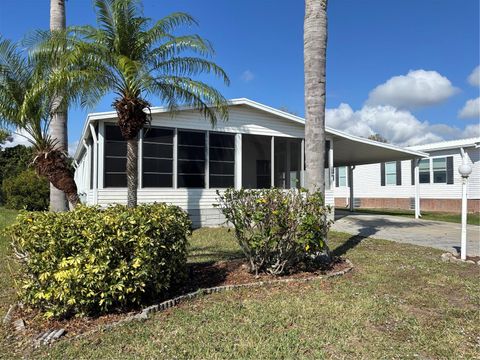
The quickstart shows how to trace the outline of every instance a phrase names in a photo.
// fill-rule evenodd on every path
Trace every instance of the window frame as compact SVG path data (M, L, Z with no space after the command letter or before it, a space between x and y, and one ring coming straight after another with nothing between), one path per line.
M208 161L208 165L205 172L208 179L208 188L220 189L224 189L231 188L235 187L235 167L236 163L235 160L236 154L235 133L225 132L214 132L210 131L207 133L208 139L208 147L206 150L208 154L206 161ZM233 147L216 146L212 146L211 135L227 136L233 138ZM227 149L233 151L233 160L212 160L212 149L220 149L224 150ZM231 174L217 173L212 172L212 163L228 164L232 164L233 168ZM232 182L231 186L212 186L212 177L232 177Z
M431 169L432 170L431 158L426 158L428 159L422 159L420 160L418 165L419 171L419 184L430 184L432 179ZM420 163L423 161L427 161L428 163L428 170L421 171L423 170L420 167ZM428 174L428 182L422 182L421 179L421 174L424 173Z
M109 143L125 143L125 146L127 146L127 141L122 137L123 140L108 140L107 137L108 132L108 128L116 128L120 131L118 124L111 122L105 122L103 129L103 188L115 188L119 189L123 188L127 188L127 171L125 165L125 170L121 172L115 171L108 171L106 166L107 162L107 159L125 159L126 163L127 155L127 150L125 150L125 156L117 155L107 155L107 149ZM117 186L107 185L107 179L108 175L123 175L124 173L125 179L125 186Z
M385 185L388 186L396 186L397 184L397 165L396 161L392 161L388 162L385 162ZM393 172L388 172L387 169L387 165L389 164L393 164L394 170ZM389 183L388 179L389 179L388 175L394 175L394 181L393 183Z
M208 189L208 184L207 179L208 167L207 167L209 147L207 143L208 131L202 130L191 129L177 128L176 135L177 133L176 150L176 171L177 171L175 175L176 179L177 188L196 189ZM182 145L180 142L181 133L198 133L203 134L204 140L202 145ZM203 162L203 173L180 173L180 162L187 162L185 161L194 162ZM194 148L203 149L203 159L185 159L180 157L180 151L179 151L181 147L187 147ZM179 184L181 183L180 178L181 176L190 176L203 176L203 186L183 186Z
M348 187L347 179L348 177L348 171L347 166L339 166L338 169L338 187ZM343 175L339 174L341 173L341 169L344 169L345 174ZM344 184L342 184L342 179L344 180Z
M447 171L447 156L436 156L438 157L433 157L432 156L430 166L431 164L431 183L436 184L447 184L447 180L448 176ZM435 160L443 160L444 164L444 166L443 170L435 170L434 166ZM440 171L445 173L445 181L436 181L435 177L435 173Z
M175 159L175 128L170 127L158 126L150 126L150 128L145 128L142 130L141 145L141 169L139 166L139 170L141 177L139 180L141 180L142 188L153 189L169 189L174 188L174 183L175 169L174 165ZM145 167L145 159L158 160L165 160L171 162L171 172L166 172L148 171L147 175L151 175L155 174L160 175L170 175L171 179L171 185L167 186L145 186L144 175L146 174ZM172 153L171 158L162 157L154 156L145 156L145 144L149 145L152 144L154 145L171 146ZM149 141L145 136L151 129L155 130L158 129L163 130L167 130L172 132L172 138L171 143L157 142L153 141Z

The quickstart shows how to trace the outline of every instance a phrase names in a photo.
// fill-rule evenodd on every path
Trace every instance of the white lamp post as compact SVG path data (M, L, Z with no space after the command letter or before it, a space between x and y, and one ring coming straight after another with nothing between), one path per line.
M466 227L467 223L467 186L468 178L472 171L472 169L470 165L466 163L464 155L462 165L459 166L458 170L462 178L462 198L461 221L462 226L461 235L461 259L466 261L466 245L467 231Z

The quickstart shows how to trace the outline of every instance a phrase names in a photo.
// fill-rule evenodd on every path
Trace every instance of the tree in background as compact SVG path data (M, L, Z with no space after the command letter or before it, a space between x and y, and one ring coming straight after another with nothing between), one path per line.
M60 93L53 100L53 107L49 129L50 129L50 135L55 142L58 149L64 152L68 152L68 133L67 129L68 117L68 107L62 100L62 94ZM50 31L55 32L63 32L66 27L66 21L65 0L50 0ZM53 211L64 211L68 210L68 203L65 193L51 184L50 187L50 209Z
M67 72L63 73L65 79L70 79L78 75L84 82L85 94L94 94L98 101L102 95L112 92L116 95L113 105L118 115L118 124L122 134L127 143L127 161L126 166L128 194L127 205L133 208L137 203L138 171L138 133L150 121L149 114L150 103L146 99L150 96L156 96L173 111L180 105L192 106L197 109L215 125L218 118L226 119L228 115L226 101L218 91L204 82L192 78L198 75L212 73L228 84L229 80L225 72L213 62L207 59L215 53L210 44L198 35L173 35L180 25L196 25L195 19L185 13L173 13L151 25L151 20L143 16L139 2L132 0L96 0L97 27L87 26L72 28L71 44L72 50L65 58ZM67 66L73 66L81 70L72 72Z
M58 189L64 192L69 200L75 207L79 202L76 185L66 152L58 148L56 141L48 134L53 103L57 97L57 93L50 85L49 79L57 72L50 67L48 62L37 62L34 57L27 57L23 49L16 44L0 37L0 126L10 131L20 131L26 134L28 140L32 145L32 164L38 174L44 176ZM65 96L62 101L70 100Z
M381 134L377 133L369 136L368 139L373 140L379 142L386 143L388 142L386 138L384 138Z
M327 39L327 0L305 0L304 37L304 62L305 84L305 149L306 171L306 186L310 191L319 190L325 196L325 120L326 90L326 61Z

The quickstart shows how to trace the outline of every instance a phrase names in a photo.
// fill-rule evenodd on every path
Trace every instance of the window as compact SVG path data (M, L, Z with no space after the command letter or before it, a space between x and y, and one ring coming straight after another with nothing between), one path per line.
M419 183L430 183L430 159L421 159L419 163Z
M385 175L386 185L396 185L397 183L396 177L397 179L396 172L396 162L388 162L386 163L385 164Z
M212 188L226 188L234 186L235 158L235 135L229 134L209 133L209 186Z
M126 140L124 140L119 127L114 125L105 125L105 144L104 151L105 149L104 164L104 187L127 187L126 165L127 145Z
M447 169L446 158L434 158L433 160L432 158L433 176L433 182L436 183L447 183Z
M347 167L343 166L338 168L338 187L346 187L347 185Z
M205 188L205 133L201 132L188 131L178 130L178 159L177 163L178 167L178 186L180 187Z
M173 187L173 142L174 130L172 129L160 128L150 128L144 130L142 150L142 187Z

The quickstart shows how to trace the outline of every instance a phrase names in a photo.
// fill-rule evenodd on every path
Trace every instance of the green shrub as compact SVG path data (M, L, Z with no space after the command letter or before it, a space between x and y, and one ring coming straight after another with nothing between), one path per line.
M219 197L219 207L226 218L235 228L236 239L250 263L251 272L266 272L277 275L292 271L300 263L318 254L326 248L325 238L332 222L327 218L332 209L324 204L321 192L309 193L305 190L284 190L278 189L256 190L238 190L228 189L223 194L217 193Z
M159 203L151 205L143 205L133 208L117 205L102 210L97 207L77 206L74 211L60 213L46 212L21 212L16 223L6 230L12 238L14 251L21 264L22 275L20 297L27 304L42 309L47 317L55 317L98 314L142 304L145 300L164 297L172 286L184 278L187 253L187 238L191 230L191 222L186 212L175 206Z
M19 210L24 209L32 211L47 210L49 203L49 184L46 179L37 175L34 170L28 169L15 176L4 178L2 186L3 200L6 207Z

